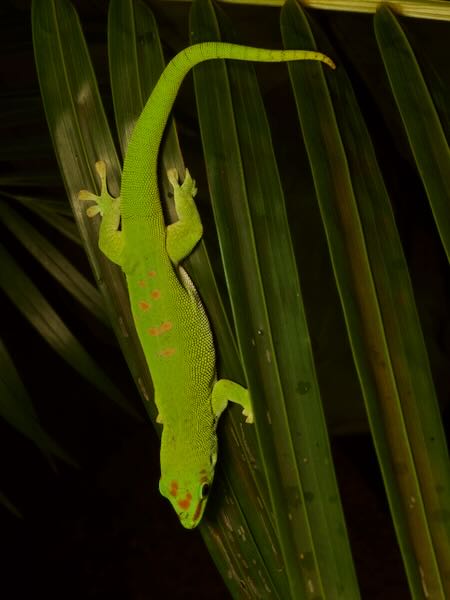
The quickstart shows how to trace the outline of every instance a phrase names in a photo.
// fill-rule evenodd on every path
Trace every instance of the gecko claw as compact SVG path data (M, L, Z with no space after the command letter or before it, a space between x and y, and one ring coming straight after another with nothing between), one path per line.
M254 416L252 412L246 409L245 408L242 412L242 414L246 417L245 422L249 424L253 424L254 422Z
M190 174L188 169L186 167L185 174L185 178L182 185L181 184L181 189L191 196L193 199L196 195L198 190L197 189L195 180L193 179L192 178Z
M95 168L97 172L100 177L102 185L102 187L104 183L106 186L106 165L105 161L101 160L100 160L95 163Z
M176 168L171 168L166 171L168 180L174 189L174 190L179 187L178 178L178 172Z

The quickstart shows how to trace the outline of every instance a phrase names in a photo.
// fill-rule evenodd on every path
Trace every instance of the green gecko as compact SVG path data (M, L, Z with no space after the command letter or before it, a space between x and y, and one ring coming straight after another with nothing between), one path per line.
M143 348L155 389L155 401L158 411L157 422L163 424L160 455L161 471L159 490L171 503L184 527L191 529L197 526L202 518L214 475L218 445L216 431L218 419L230 401L240 404L247 423L254 422L249 392L237 383L216 377L214 341L207 316L195 287L180 263L190 254L202 236L202 224L194 200L196 186L187 169L183 184L179 185L177 170L171 169L166 173L174 191L174 199L178 221L166 226L159 196L157 174L158 152L164 130L181 82L192 67L205 60L223 58L251 61L278 62L294 60L319 60L335 69L331 59L319 52L298 50L266 50L224 43L208 42L188 47L173 58L162 73L139 118L130 139L124 162L120 198L114 199L107 191L105 162L99 160L95 165L101 181L101 191L99 197L84 189L79 194L79 199L97 202L86 210L90 218L99 213L102 217L99 234L99 247L110 260L121 266L125 274L134 322Z

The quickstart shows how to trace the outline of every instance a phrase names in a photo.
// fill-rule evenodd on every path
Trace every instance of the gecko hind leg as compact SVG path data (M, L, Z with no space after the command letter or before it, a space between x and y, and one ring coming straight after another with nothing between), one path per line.
M250 397L248 390L235 382L225 379L220 379L215 384L212 391L211 402L214 415L218 418L225 408L226 408L228 401L234 402L241 405L243 409L242 413L246 418L246 423L253 423L254 419L253 414Z
M91 218L98 214L102 216L99 233L99 247L104 254L113 262L117 264L122 265L123 238L122 233L119 229L120 221L120 197L114 198L108 193L106 178L106 165L104 161L99 161L94 164L100 178L101 184L101 190L99 196L87 190L81 190L78 195L78 199L84 201L94 201L96 204L87 208L86 213Z
M199 213L195 204L194 200L197 190L195 183L187 169L184 182L180 185L178 181L178 174L176 169L169 169L166 173L174 191L174 199L176 211L179 219L177 222L170 224L167 228L167 234L166 245L168 254L173 264L177 265L192 252L193 249L202 237L203 229Z

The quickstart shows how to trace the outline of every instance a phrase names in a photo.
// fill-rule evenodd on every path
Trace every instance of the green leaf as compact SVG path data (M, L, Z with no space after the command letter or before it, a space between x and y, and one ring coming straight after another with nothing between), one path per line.
M406 388L400 389L400 359L392 360L389 345L389 333L394 332L393 345L399 343L395 319L402 314L402 308L392 307L390 284L385 278L383 260L392 261L392 257L380 254L378 232L368 226L371 216L370 204L364 207L366 232L362 224L355 196L356 190L362 206L368 188L378 212L380 180L376 189L364 184L368 169L376 173L368 143L364 146L369 162L363 164L354 154L362 153L360 133L367 138L362 122L348 117L351 93L339 72L344 68L339 65L337 72L327 76L333 83L336 95L345 106L345 112L341 107L341 117L348 141L358 140L358 147L351 146L351 174L330 98L325 94L319 97L310 89L314 77L292 65L290 69L303 133L312 168L313 176L336 280L355 361L365 401L372 433L385 484L389 502L413 597L423 597L423 585L432 593L443 594L443 581L439 572L424 504L424 495L419 483L413 452L412 443L403 412L401 394ZM308 49L314 46L308 22L296 3L289 0L282 12L282 32L288 47L300 44ZM387 232L395 231L388 203L385 199L381 204L378 225L383 230L387 218ZM422 339L413 304L409 311L417 339ZM411 293L407 273L402 273L403 291ZM386 252L400 251L392 238ZM390 332L382 320L389 317ZM419 355L424 356L424 347L419 345ZM391 261L391 276L396 275ZM384 294L383 303L377 297ZM352 115L357 109L354 102ZM415 507L411 511L411 498Z
M43 338L68 364L95 387L128 413L136 418L140 419L140 416L73 335L28 276L24 272L4 247L0 243L0 286L16 307Z
M98 248L98 228L100 219L87 219L85 205L77 199L80 189L98 190L98 183L94 168L95 162L101 158L108 164L108 184L112 194L118 195L120 166L99 93L97 83L77 14L68 0L33 0L32 11L33 39L36 64L45 111L57 158L74 215L111 323L136 384L144 400L145 409L155 417L155 405L150 402L152 387L147 365L133 324L125 281L121 269L109 261Z
M367 187L373 186L371 193L372 198L371 219L378 222L377 245L385 255L384 264L378 263L375 251L371 253L373 268L379 270L377 289L383 311L383 316L406 424L411 443L434 547L445 587L445 574L450 563L450 525L446 519L436 519L435 515L450 514L450 495L442 490L450 490L450 461L438 403L406 265L396 231L392 211L385 202L386 190L372 176L366 182L360 196L365 198ZM375 18L376 28L387 29L396 38L396 42L404 44L395 62L390 55L389 64L397 85L403 88L403 84L399 77L399 69L404 71L401 80L414 76L403 63L405 52L408 57L409 69L414 63L414 58L407 42L393 16L384 12ZM406 112L405 122L412 118L418 95L422 96L424 85L424 81L414 83L415 92L410 104L401 91L406 106L398 107ZM409 137L418 140L420 126L410 121L410 125L417 131ZM429 143L434 144L434 138L427 139L421 138L421 142L425 147ZM415 114L414 119L422 120L428 111ZM374 155L367 158L373 164ZM450 213L447 202L447 220ZM387 279L387 285L381 283ZM450 587L445 591L450 594Z
M38 199L31 197L19 195L6 194L3 192L4 196L8 197L21 204L31 211L65 237L75 243L81 246L81 241L79 233L73 220L73 215L69 204L41 197Z
M211 196L240 349L253 400L261 466L266 477L270 501L261 505L265 521L273 521L286 575L279 578L279 562L265 543L266 531L243 495L241 502L251 534L257 542L278 593L282 597L305 597L312 592L332 598L344 592L351 598L359 596L343 520L314 369L309 339L281 187L270 140L270 133L252 66L213 61L194 68L194 79ZM210 2L194 2L191 16L192 42L221 39Z
M42 235L16 212L3 201L0 205L0 220L16 237L34 257L72 296L98 319L108 326L110 325L109 321L106 316L99 292L72 264L69 260Z
M425 188L447 258L450 260L450 149L436 109L408 40L397 20L388 7L381 7L376 13L374 21L376 38L390 83L407 135L409 143Z
M339 69L335 78L330 78L329 83L341 135L344 144L375 283L391 358L406 426L414 457L428 521L435 549L443 571L450 560L448 526L445 520L435 519L433 515L450 513L450 496L437 490L450 490L450 464L440 412L408 270L389 197L378 164L373 146L350 83L344 69ZM415 594L420 596L422 584L417 577ZM399 542L404 545L407 540L402 534ZM403 551L411 554L411 550L404 546ZM407 561L413 563L414 559L411 555Z

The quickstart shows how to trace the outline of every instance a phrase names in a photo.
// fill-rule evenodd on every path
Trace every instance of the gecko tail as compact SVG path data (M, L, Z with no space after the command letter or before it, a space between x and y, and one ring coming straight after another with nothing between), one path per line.
M281 49L282 50L259 48L229 43L212 41L195 44L186 48L177 54L168 65L167 68L171 67L180 74L184 72L183 78L188 70L197 64L204 61L214 59L223 59L240 60L250 62L274 62L305 61L320 61L334 69L337 67L332 59L323 53L313 50Z
M226 59L260 62L319 61L335 70L335 65L331 58L321 52L306 50L278 50L259 48L220 42L204 42L187 47L176 55L168 64L162 73L137 122L130 139L124 163L122 183L126 182L125 189L132 192L133 201L131 204L125 196L122 205L122 217L126 219L141 216L146 216L160 210L157 190L150 190L152 198L147 197L149 184L157 181L157 164L159 148L166 124L177 94L183 80L192 67L204 61L215 59Z
M318 51L289 49L277 50L251 47L242 45L214 41L195 44L186 48L177 54L167 65L162 73L139 118L130 140L128 149L128 153L142 154L142 141L146 139L151 145L150 151L153 155L157 154L164 130L171 110L177 94L183 80L192 67L204 61L216 59L227 59L253 62L320 61L335 70L336 66L330 57Z

